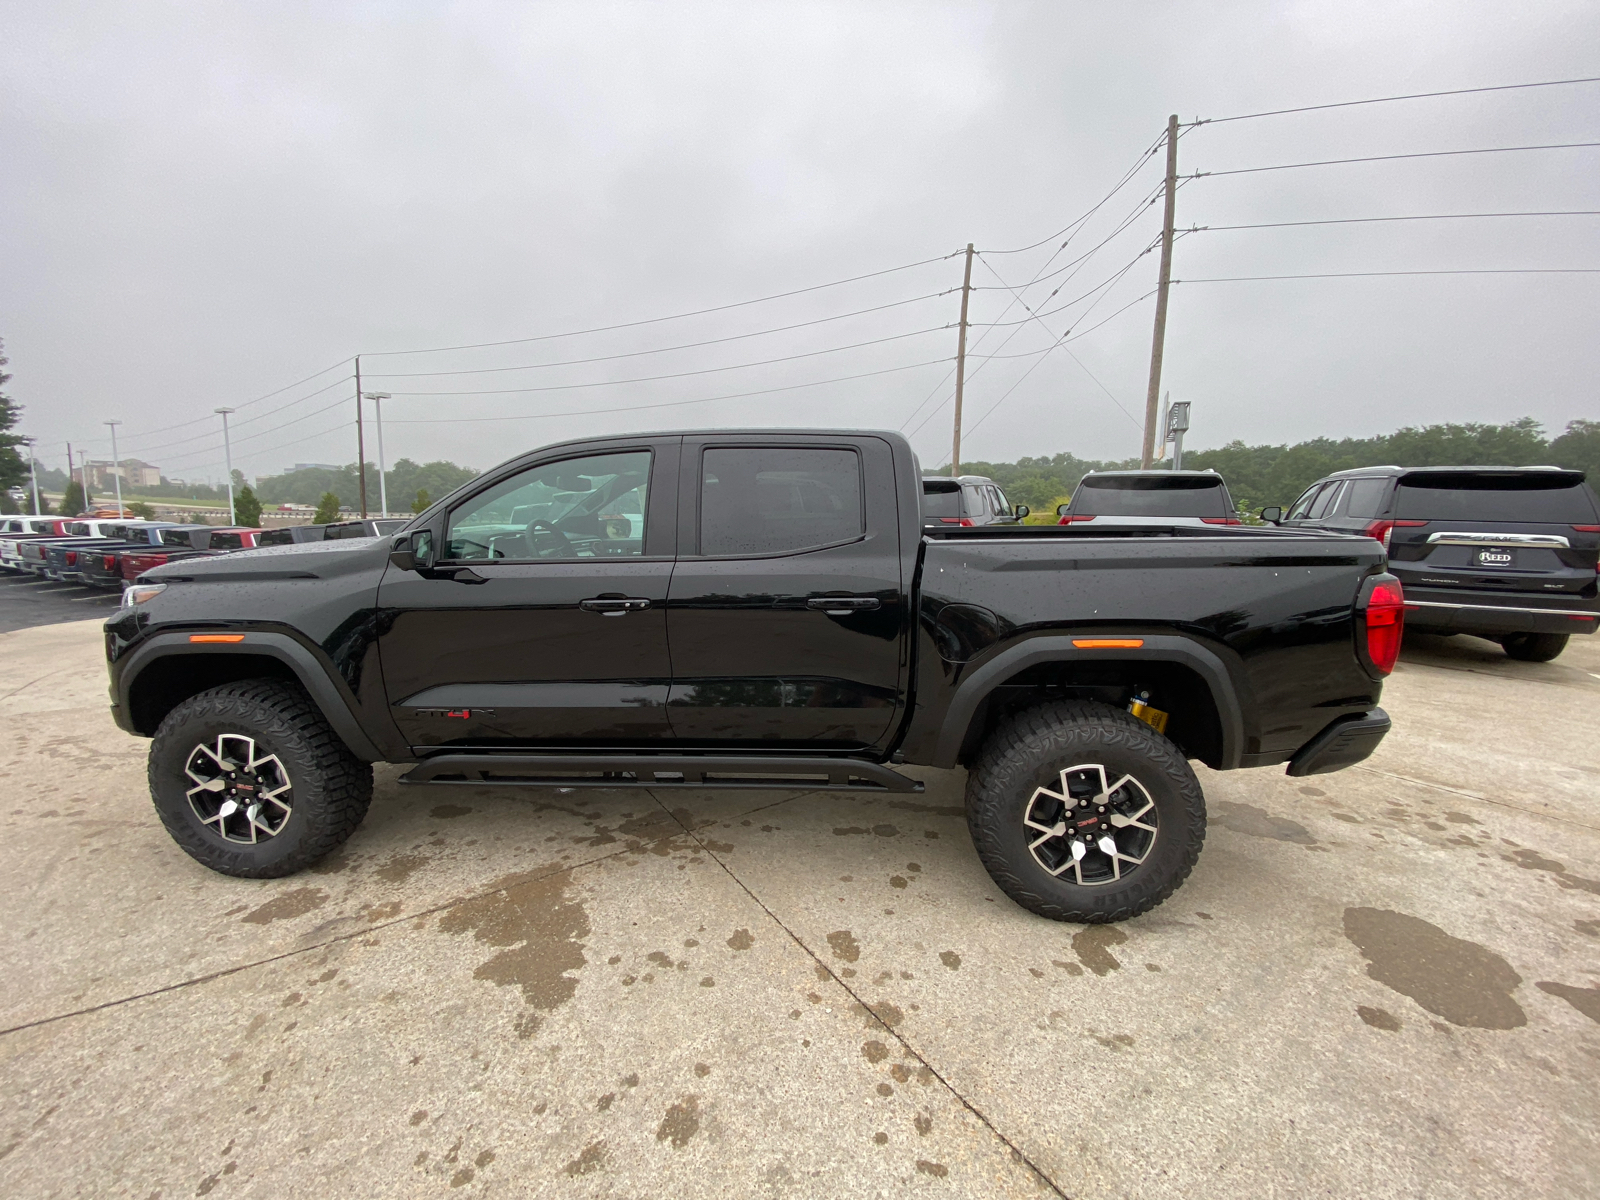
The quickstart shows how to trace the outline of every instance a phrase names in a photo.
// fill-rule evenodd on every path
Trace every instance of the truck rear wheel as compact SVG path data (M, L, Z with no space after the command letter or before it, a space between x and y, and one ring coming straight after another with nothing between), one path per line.
M1501 641L1507 655L1515 660L1531 662L1548 662L1560 655L1565 649L1570 635L1523 633L1505 636Z
M371 766L356 759L299 687L277 680L258 679L230 683L198 694L177 705L162 721L153 740L147 767L152 798L161 821L178 846L202 865L224 874L247 878L269 878L290 875L318 861L350 837L364 817L373 793Z
M1203 792L1185 757L1172 742L1128 713L1094 702L1065 702L1033 708L1007 719L989 738L969 772L966 796L967 821L981 861L1000 888L1021 906L1050 919L1088 923L1120 921L1149 910L1171 895L1192 870L1203 844L1206 823Z

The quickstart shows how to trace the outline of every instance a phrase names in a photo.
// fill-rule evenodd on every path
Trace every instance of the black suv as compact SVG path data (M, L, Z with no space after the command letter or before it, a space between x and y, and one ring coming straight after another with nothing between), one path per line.
M923 476L923 523L925 527L954 526L969 527L1020 523L1031 511L1027 505L1012 505L998 485L987 477L967 475L953 478L946 476Z
M1392 572L1403 581L1409 629L1446 634L1467 633L1499 641L1511 657L1525 661L1550 661L1563 651L1570 635L1595 633L1600 617L1596 564L1600 556L1600 507L1582 472L1548 467L1428 467L1378 466L1338 472L1314 483L1288 510L1264 508L1262 518L1282 526L1365 534L1385 544Z

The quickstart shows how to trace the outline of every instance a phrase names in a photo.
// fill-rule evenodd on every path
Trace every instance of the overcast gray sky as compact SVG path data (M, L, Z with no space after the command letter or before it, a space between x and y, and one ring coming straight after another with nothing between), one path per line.
M1178 112L1184 120L1405 93L1600 75L1600 6L1582 2L1079 4L94 4L13 0L0 15L0 330L41 459L62 464L66 440L107 455L103 420L121 418L121 449L181 478L222 477L218 405L236 405L235 464L253 477L302 461L354 461L353 388L346 366L258 399L360 352L367 388L386 390L386 454L486 466L541 443L599 432L737 425L906 427L927 467L948 460L960 258L682 320L477 350L398 355L379 352L534 338L720 306L940 257L977 244L973 322L1027 320L1008 291L1046 273L1023 297L1043 321L973 328L970 365L964 459L1137 454L1158 261L1142 251L1159 231L1158 155L1055 254L1064 236L1024 253L995 253L1050 238L1104 197ZM1436 276L1181 284L1173 289L1164 385L1194 406L1191 446L1375 434L1416 422L1597 417L1599 274ZM1600 149L1392 161L1202 178L1179 189L1178 227L1398 215L1600 209ZM1180 139L1180 172L1465 148L1600 140L1600 84L1387 104L1202 126ZM1471 268L1600 267L1600 216L1568 216L1195 232L1176 243L1175 278ZM1069 272L1056 275L1141 210L1133 224ZM1084 336L1041 356L1068 327Z

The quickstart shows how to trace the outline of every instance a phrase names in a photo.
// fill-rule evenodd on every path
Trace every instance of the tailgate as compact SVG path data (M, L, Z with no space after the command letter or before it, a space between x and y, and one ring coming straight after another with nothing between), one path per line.
M1573 595L1594 590L1600 550L1600 515L1581 473L1549 470L1497 471L1419 472L1402 477L1396 491L1390 545L1390 569L1408 585L1506 593Z

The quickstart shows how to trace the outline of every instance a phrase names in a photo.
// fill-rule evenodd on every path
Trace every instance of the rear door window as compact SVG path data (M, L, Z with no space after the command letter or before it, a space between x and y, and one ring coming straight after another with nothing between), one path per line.
M193 543L191 534L188 530L176 529L161 530L161 543L168 546L187 547L192 547Z
M1144 477L1110 477L1102 479L1084 478L1070 506L1074 515L1095 516L1179 517L1223 517L1232 515L1224 498L1224 491L1219 478L1181 477L1167 480Z
M1329 484L1320 492L1307 514L1308 519L1317 520L1326 517L1336 505L1338 496L1345 486L1344 481L1336 481Z
M1595 523L1595 506L1589 490L1574 473L1553 471L1546 473L1442 473L1403 477L1396 498L1396 518L1401 519L1577 524Z
M703 555L757 555L791 553L851 541L865 532L860 457L854 449L798 447L709 448L703 452L700 513L699 548Z
M220 549L225 550L242 548L244 543L243 533L234 532L217 532L210 535L207 545L209 549Z

